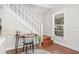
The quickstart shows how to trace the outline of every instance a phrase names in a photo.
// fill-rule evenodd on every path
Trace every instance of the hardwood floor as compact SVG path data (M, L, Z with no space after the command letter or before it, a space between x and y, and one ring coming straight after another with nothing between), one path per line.
M43 49L48 51L52 53L53 54L79 54L79 52L73 50L62 46L58 44L53 43L55 44L52 45L47 47L37 47L37 49ZM5 53L9 54L15 54L15 50L13 49L14 50L10 50ZM18 54L21 52L22 52L22 48L20 48ZM35 49L36 49L36 48L35 47Z
M42 47L40 48L48 51L54 54L79 54L79 52L77 51L75 51L71 49L64 47L58 44L54 44L45 48Z

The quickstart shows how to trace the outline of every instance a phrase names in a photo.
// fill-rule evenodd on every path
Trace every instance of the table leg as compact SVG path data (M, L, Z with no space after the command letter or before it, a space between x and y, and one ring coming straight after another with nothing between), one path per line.
M27 44L26 46L26 55L27 53Z
M17 55L18 51L18 45L19 39L16 39L15 48L16 52L15 52Z

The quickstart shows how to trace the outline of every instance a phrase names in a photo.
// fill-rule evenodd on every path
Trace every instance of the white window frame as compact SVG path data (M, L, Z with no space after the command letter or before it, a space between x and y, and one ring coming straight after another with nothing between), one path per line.
M63 38L64 36L64 24L59 25L55 25L54 20L56 15L63 13L65 12L63 11L59 11L61 12L57 12L52 15L53 19L52 20L52 33L54 37L56 36L54 32L55 32L55 26L63 26ZM62 36L57 36L60 37ZM59 31L58 29L57 31Z

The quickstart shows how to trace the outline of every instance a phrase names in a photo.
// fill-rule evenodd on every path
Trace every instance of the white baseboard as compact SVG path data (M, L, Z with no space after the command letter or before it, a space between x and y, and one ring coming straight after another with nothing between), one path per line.
M59 43L61 42L53 41L56 43L60 45L68 48L76 51L79 51L79 49L75 47L67 45L68 44Z

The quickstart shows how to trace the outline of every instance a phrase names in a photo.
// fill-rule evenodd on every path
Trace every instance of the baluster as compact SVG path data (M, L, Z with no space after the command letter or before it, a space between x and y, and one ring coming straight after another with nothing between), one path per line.
M21 13L20 8L20 3L18 6L18 15L20 16Z
M17 6L17 15L19 15L19 3Z
M24 20L24 7L22 7L22 17Z
M8 4L9 8L12 9L13 9L13 4Z
M18 6L18 14L21 18L22 16L21 12L22 14L22 12L21 8L22 10L20 3Z
M17 15L17 5L15 4L14 3L13 8L14 11Z
M26 23L28 18L27 17L27 11L24 11L24 18L26 21Z
M28 12L28 17L29 25L31 23L29 15L29 14Z
M22 19L24 14L23 13L23 9L22 5L20 5L21 7L21 17Z
M30 10L26 10L23 5L17 4L19 5L15 4L10 4L9 7L11 9L19 16L22 18L24 19L22 20L25 20L28 24L32 25L30 26L32 27L37 31L39 32L37 33L42 33L42 28L40 22L36 19L37 18L33 16L29 11Z

